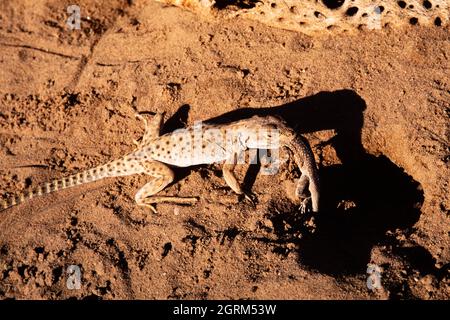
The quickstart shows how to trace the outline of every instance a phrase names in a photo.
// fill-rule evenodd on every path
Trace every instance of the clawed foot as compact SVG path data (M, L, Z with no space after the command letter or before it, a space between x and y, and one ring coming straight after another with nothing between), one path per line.
M141 144L138 140L133 139L132 141L133 143L136 147L137 148L139 148Z
M147 121L141 114L137 113L136 112L135 117L143 122L146 129L148 127L148 123Z
M250 203L253 207L256 207L257 202L258 204L257 196L253 193L249 192L245 192L239 195L239 201L245 200Z
M144 201L144 202L139 203L139 205L149 208L154 214L158 214L158 213L154 205L158 203L170 203L180 205L192 205L196 204L199 200L199 198L197 197L183 197L163 196L159 196L157 197L153 197Z
M144 127L146 131L148 127L148 123L146 119L141 115L137 113L135 114L135 118L136 118L140 120L144 123ZM138 140L133 139L132 141L134 145L138 148L141 146L142 138L141 138Z
M154 205L150 204L139 204L142 206L150 209L154 214L158 214L158 213Z
M305 198L300 205L299 208L300 213L303 214L308 212L311 211L311 205L312 207L311 198L309 197L307 198Z

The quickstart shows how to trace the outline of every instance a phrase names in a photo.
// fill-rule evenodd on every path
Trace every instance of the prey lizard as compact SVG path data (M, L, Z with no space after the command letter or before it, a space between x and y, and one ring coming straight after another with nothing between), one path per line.
M157 113L149 122L142 115L136 115L145 124L145 133L139 142L135 141L136 147L133 151L121 158L70 176L50 182L0 202L0 211L19 204L26 200L56 191L110 177L126 176L136 174L147 174L151 179L135 195L135 200L138 205L146 206L157 212L153 205L159 203L193 204L199 199L195 197L163 196L156 195L173 181L175 177L172 167L186 167L195 165L216 163L224 161L223 168L223 177L228 186L237 194L242 195L251 200L250 195L244 191L235 176L233 171L237 161L244 151L250 148L261 149L277 149L281 147L286 147L291 150L301 173L296 186L296 194L299 198L303 198L301 208L303 212L311 208L313 212L319 211L319 189L318 174L313 153L306 139L285 124L281 119L270 116L263 117L257 116L225 124L204 124L200 127L196 125L162 135L160 133L164 118L164 113ZM308 196L306 190L310 190Z

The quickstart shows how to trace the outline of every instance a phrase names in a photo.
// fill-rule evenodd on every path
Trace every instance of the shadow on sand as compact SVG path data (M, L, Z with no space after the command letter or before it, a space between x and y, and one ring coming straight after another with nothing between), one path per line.
M342 164L319 168L321 184L321 210L315 217L315 233L304 232L302 223L299 223L298 216L292 214L293 207L282 204L276 208L276 214L270 215L278 238L278 245L285 243L295 243L299 256L299 263L321 272L335 276L365 273L373 245L387 242L386 231L390 230L410 228L418 221L424 198L421 186L386 157L382 156L378 157L368 154L361 143L361 132L363 125L363 114L366 108L365 101L352 90L342 90L333 92L322 92L282 106L252 109L244 108L232 111L207 121L209 123L225 123L258 115L276 115L282 118L300 134L330 129L334 130L335 136L325 143L333 147ZM166 129L170 131L185 126L189 106L183 105L167 123ZM253 167L248 174L255 176L258 172ZM245 182L254 181L254 177L246 177ZM287 230L283 227L286 223L293 227ZM296 236L301 232L306 235L300 239Z

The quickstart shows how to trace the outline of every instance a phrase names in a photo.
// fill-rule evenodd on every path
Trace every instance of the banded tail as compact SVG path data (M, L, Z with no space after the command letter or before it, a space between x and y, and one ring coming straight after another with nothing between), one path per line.
M136 168L130 170L128 166L126 166L127 159L124 157L107 163L64 178L54 180L36 187L36 188L29 190L10 197L5 200L0 200L0 212L14 206L18 205L30 199L42 196L57 191L99 180L105 178L122 176L137 173Z

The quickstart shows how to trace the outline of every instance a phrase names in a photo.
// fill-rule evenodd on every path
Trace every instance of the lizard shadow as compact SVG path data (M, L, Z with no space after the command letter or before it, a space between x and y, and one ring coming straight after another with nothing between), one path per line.
M420 209L424 200L424 195L420 185L384 156L376 157L365 154L360 157L358 163L337 165L330 166L321 170L322 194L324 200L322 210L315 219L316 227L314 234L306 234L305 238L299 243L299 262L331 275L356 274L364 273L371 258L371 250L374 245L396 245L385 232L400 229L408 233L420 217Z
M418 221L424 197L420 184L384 156L374 156L366 152L361 141L361 133L364 122L365 101L352 90L341 90L332 92L322 92L281 106L257 108L241 108L226 113L205 122L219 124L242 119L257 115L261 116L274 115L279 116L300 134L310 133L323 130L333 130L334 136L316 147L319 157L322 158L325 148L330 145L341 163L319 167L321 183L321 210L315 217L315 226L313 234L301 223L297 216L292 214L293 207L275 203L277 214L270 213L266 216L273 221L273 232L277 235L278 241L264 240L273 243L275 252L285 254L286 243L294 243L299 257L299 263L305 266L330 275L360 274L365 272L370 259L372 246L379 244L388 244L387 231L399 229L408 230ZM251 166L244 180L244 187L249 190L258 173L258 166Z

